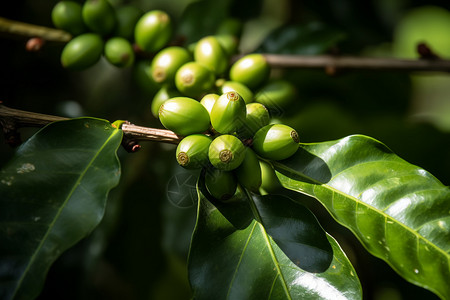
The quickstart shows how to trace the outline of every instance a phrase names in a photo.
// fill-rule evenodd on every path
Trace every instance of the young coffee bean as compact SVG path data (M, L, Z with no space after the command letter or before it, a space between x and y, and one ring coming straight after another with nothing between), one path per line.
M219 34L221 35L216 35L214 36L220 44L225 51L228 56L234 55L238 52L239 40L236 36L228 34Z
M163 48L169 41L172 35L172 28L171 19L167 13L163 11L159 10L153 10L146 13L140 18L136 24L135 29L135 40L137 44L142 50L150 52L154 52L159 50Z
M231 199L236 192L237 186L237 181L232 172L216 169L212 169L205 173L205 184L206 188L211 195L215 198L221 201L225 201Z
M195 61L203 65L212 71L217 75L219 75L225 72L228 66L228 56L225 50L221 45L217 38L213 36L208 36L199 40L196 44L194 51L194 57Z
M196 62L188 62L179 68L175 76L175 84L178 90L182 93L190 97L199 97L211 90L214 85L215 81L215 77L213 72L207 68L200 64Z
M254 97L253 93L248 87L241 83L236 81L225 81L225 80L221 82L217 81L216 84L219 88L221 94L228 93L226 92L234 91L238 93L244 100L247 104L252 102Z
M255 101L261 103L265 106L271 111L275 113L279 114L283 112L289 112L289 108L295 100L296 94L296 89L294 85L288 81L283 79L279 79L266 83L255 95Z
M53 8L51 16L54 25L58 28L66 31L70 33L75 36L83 33L87 30L83 20L82 15L82 8L80 4L76 2L72 1L59 1Z
M189 135L182 139L178 145L176 151L176 158L179 165L185 168L190 169L198 169L209 165L209 159L208 157L209 147L212 141L211 137L201 134L192 134L194 135Z
M257 154L264 158L274 160L282 160L287 158L294 154L298 150L299 142L299 137L297 132L292 128L283 124L271 124L263 127L255 133L252 146Z
M223 170L229 171L237 168L241 164L245 157L245 150L246 148L238 138L232 135L220 135L214 139L209 148L209 159L212 165L218 169Z
M114 36L122 37L130 41L134 40L134 32L135 26L140 17L143 15L143 11L137 7L133 5L124 5L116 8L116 17L117 21L115 30L114 31Z
M155 81L159 83L166 83L174 85L175 75L179 68L188 62L192 60L192 57L188 50L184 48L176 46L171 46L173 47L168 47L158 52L155 56L152 61L152 76Z
M211 124L214 129L218 132L224 134L234 133L241 127L245 124L246 116L246 106L245 102L241 96L235 91L232 91L221 95L215 102L211 110Z
M177 134L184 136L190 135L192 134L205 132L210 127L210 119L208 111L196 100L186 97L175 97L166 101L160 106L159 113L159 118L164 127L175 132Z
M249 138L253 137L256 132L261 128L269 124L270 118L269 112L265 106L260 103L250 103L246 105L246 110L247 112L245 124L242 127L239 135L244 137Z
M87 0L84 4L82 8L82 15L84 22L88 28L94 32L104 36L112 33L115 28L117 22L116 17L115 11L111 4L106 0Z
M135 57L134 52L132 46L128 40L124 38L120 37L114 37L105 42L104 52L106 59L112 64L120 68L130 67L134 62Z
M243 161L240 166L233 171L234 172L239 183L244 187L254 192L258 191L262 181L261 173L261 169L258 158L254 151L250 148L246 147L245 156Z
M268 162L260 160L259 162L261 170L261 183L260 190L262 194L273 193L278 193L283 187L280 182L271 164Z
M238 60L232 65L230 69L229 76L232 81L236 81L240 82L244 84L251 89L254 89L266 82L269 77L270 73L270 67L267 62L265 58L262 54L256 53L246 55Z
M151 105L151 111L154 117L159 118L159 110L161 105L167 100L177 97L182 97L182 94L177 90L173 87L167 84L162 86L154 96Z
M102 54L103 50L103 40L100 35L92 33L86 33L78 36L74 38L66 44L62 51L61 58L62 66L71 70L82 70L87 68L95 64L100 58Z
M219 95L211 93L209 94L205 94L207 95L203 96L200 102L207 110L211 115L211 111L214 104L219 97Z

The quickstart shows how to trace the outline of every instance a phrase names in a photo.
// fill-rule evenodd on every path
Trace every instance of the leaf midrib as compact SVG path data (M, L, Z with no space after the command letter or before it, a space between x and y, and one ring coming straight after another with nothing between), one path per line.
M21 285L38 254L43 246L53 228L54 225L59 218L67 203L72 196L76 189L78 188L81 181L84 177L88 170L92 165L99 155L110 141L119 131L118 129L115 129L109 137L108 137L100 148L86 166L85 168L78 178L73 187L66 198L63 202L55 216L53 220L50 224L49 227L38 246L31 257L27 266L19 280L13 293L11 299L13 299L19 290Z

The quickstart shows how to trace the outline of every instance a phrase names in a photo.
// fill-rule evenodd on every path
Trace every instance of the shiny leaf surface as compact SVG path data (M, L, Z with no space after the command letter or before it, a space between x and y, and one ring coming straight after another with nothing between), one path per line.
M240 193L232 202L219 203L208 194L201 179L199 185L199 197L198 218L191 245L189 260L189 275L195 299L361 299L361 287L353 267L334 239L324 232L311 212L304 207L281 195L258 196Z
M103 216L108 192L118 183L120 175L120 166L116 154L122 138L122 131L112 127L107 121L84 118L53 123L42 129L21 146L14 157L0 172L0 299L34 299L40 291L51 264L59 257L61 253L89 234L98 224Z
M335 219L353 232L370 253L384 260L403 277L409 281L432 291L444 299L450 298L450 190L428 172L401 159L383 144L367 136L355 135L334 141L301 145L296 154L290 158L273 164L284 187L315 197L325 206Z

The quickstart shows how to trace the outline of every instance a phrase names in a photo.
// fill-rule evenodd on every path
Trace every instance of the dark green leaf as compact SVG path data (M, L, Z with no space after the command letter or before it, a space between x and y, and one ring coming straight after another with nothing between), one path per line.
M191 245L189 260L189 275L195 299L361 299L361 287L355 272L347 258L333 238L325 233L309 210L285 197L280 195L257 196L253 195L237 196L231 203L219 203L209 195L200 179L199 184L199 203L198 218Z
M257 52L279 54L291 54L312 55L323 54L339 42L345 38L345 34L341 31L333 28L328 27L320 23L314 22L306 25L287 25L276 29L266 38L257 50Z
M103 215L108 192L117 184L120 177L120 168L116 153L122 138L122 131L114 128L108 122L103 120L85 118L53 123L42 129L19 148L13 159L0 171L0 299L34 299L41 290L47 272L51 265L61 253L87 235L97 226Z
M401 159L383 144L366 136L354 135L335 141L302 145L294 156L284 161L273 163L282 184L287 188L315 197L322 203L338 222L349 228L359 239L369 252L385 261L404 278L411 282L428 289L445 299L450 298L450 190L428 172Z

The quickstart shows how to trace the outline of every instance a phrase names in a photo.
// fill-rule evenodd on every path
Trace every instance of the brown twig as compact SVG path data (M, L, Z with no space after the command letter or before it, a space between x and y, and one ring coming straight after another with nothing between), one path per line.
M27 38L39 37L47 41L58 42L62 42L64 43L69 41L72 39L72 35L67 32L62 30L35 25L7 19L0 16L0 34L14 36L21 36Z
M42 114L31 112L10 108L4 105L0 104L0 125L5 130L11 132L23 127L42 127L52 122L64 120L68 120L68 118ZM142 141L152 141L175 144L178 144L181 138L173 132L169 130L151 128L133 125L133 124L126 123L121 126L125 137L129 140ZM136 152L139 147L136 143L130 148L131 152Z

